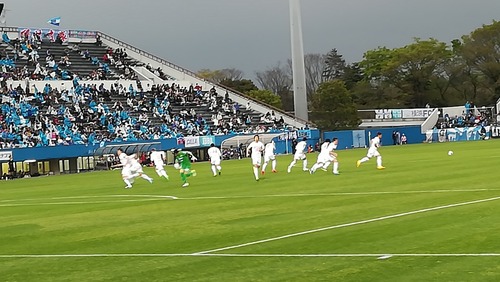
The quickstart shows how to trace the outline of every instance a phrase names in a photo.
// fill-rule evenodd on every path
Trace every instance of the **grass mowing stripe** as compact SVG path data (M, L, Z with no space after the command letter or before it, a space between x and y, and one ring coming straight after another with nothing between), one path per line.
M33 258L37 259L42 258L91 258L114 257L256 257L265 258L280 257L284 258L289 257L297 257L301 258L312 257L312 258L319 257L345 257L349 258L358 257L364 258L369 257L381 258L400 257L500 257L500 253L451 253L447 254L437 253L411 253L393 254L389 253L383 254L358 254L354 253L346 254L211 254L194 253L192 254L33 254L11 255L0 255L0 258Z
M219 248L205 251L197 252L194 254L205 254L218 252L233 249L274 241L318 232L363 224L396 218L411 215L444 209L463 206L487 202L498 200L500 199L500 196L490 198L447 205L423 209L407 212L375 218L371 219L348 223L331 226L299 232L271 238L250 242L242 244Z

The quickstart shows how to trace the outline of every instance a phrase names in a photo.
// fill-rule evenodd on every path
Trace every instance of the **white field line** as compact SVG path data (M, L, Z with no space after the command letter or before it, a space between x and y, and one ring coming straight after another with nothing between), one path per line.
M456 190L427 190L405 191L383 191L361 192L345 192L323 193L309 193L287 194L279 194L259 195L237 196L210 196L178 198L180 200L199 200L222 199L234 199L257 198L287 197L303 197L326 196L349 196L364 195L368 195L405 194L414 194L437 193L451 193L474 192L500 191L500 189L460 189Z
M233 249L274 241L285 239L318 232L329 230L336 229L375 222L417 214L439 210L475 204L499 200L500 196L490 198L447 205L440 206L428 208L412 211L385 216L354 222L336 225L315 229L294 233L271 238L225 247L204 251L198 252L195 254L205 254L223 251Z
M271 258L275 257L282 258L290 257L305 258L319 258L323 257L350 258L356 257L365 258L380 258L403 257L500 257L500 253L450 253L446 254L438 253L421 253L381 254L357 254L353 253L349 254L204 254L200 253L184 254L167 253L149 254L143 254L137 253L139 254L9 254L0 254L0 258L10 259L13 258L76 258L91 258L114 257L248 257Z
M163 198L145 198L143 199L130 199L114 200L92 201L75 201L57 202L53 202L31 203L16 203L0 204L0 207L8 207L29 206L33 206L56 205L75 205L90 204L113 203L133 202L137 202L156 201L163 200Z
M110 195L96 195L76 196L41 198L14 199L0 200L0 203L2 203L32 201L39 201L43 200L47 201L65 199L79 199L102 198L124 197L153 198L163 198L185 200L199 200L222 199L235 199L258 198L289 197L304 197L327 196L375 195L406 194L445 193L456 193L469 192L473 193L477 192L500 191L500 189L459 189L453 190L423 190L401 191L382 191L360 192L344 192L322 193L307 193L285 194L254 195L242 196L208 196L179 198L175 196L165 195L148 195L132 194Z

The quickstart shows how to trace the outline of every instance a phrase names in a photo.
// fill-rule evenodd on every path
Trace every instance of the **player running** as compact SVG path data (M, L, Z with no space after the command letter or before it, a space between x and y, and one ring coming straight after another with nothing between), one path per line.
M322 170L327 170L328 166L333 162L333 168L332 173L335 175L339 175L339 170L338 172L339 164L337 157L337 153L334 151L337 149L338 143L338 138L333 138L331 143L330 143L328 147L329 155L327 160L323 166Z
M220 149L215 146L216 145L212 143L210 146L210 148L208 150L208 154L210 159L212 172L214 177L217 176L217 171L219 176L220 174L221 176L221 159L222 155Z
M376 137L372 138L370 142L370 147L368 150L366 157L362 158L362 159L357 161L356 165L358 167L363 163L367 161L373 157L377 157L376 163L377 161L377 169L381 170L386 168L382 165L382 158L379 152L378 153L378 149L381 145L382 132L378 132Z
M175 163L178 167L179 165L181 179L183 183L182 187L188 187L189 183L187 182L187 178L191 176L196 176L196 172L195 170L191 170L191 158L195 156L190 152L186 151L182 151L178 149L172 149L172 153L174 154L175 159Z
M260 140L259 142L259 137L260 136L256 135L254 137L254 141L248 145L247 150L246 149L247 156L250 156L252 160L253 170L256 181L259 181L259 170L262 160L262 153L264 150L264 145Z
M142 167L135 157L135 154L129 156L120 148L116 151L121 164L117 165L122 167L122 176L123 180L126 184L126 189L132 188L132 184L134 183L134 178L140 176L145 179L151 183L154 181L149 177L142 172Z
M169 177L167 173L164 168L164 162L166 158L165 153L164 151L157 151L153 148L151 153L150 156L150 160L154 163L155 167L155 169L159 177L163 177L167 180L169 180Z
M307 159L305 153L305 151L307 147L307 139L305 136L295 147L295 152L293 161L290 164L287 169L288 173L290 173L292 168L296 164L298 160L302 160L303 162L303 171L308 171L307 166Z
M271 142L265 145L264 158L264 163L262 167L261 174L264 175L265 173L266 168L270 160L271 162L272 160L272 171L273 173L277 173L276 166L277 162L275 156L275 142L272 140Z

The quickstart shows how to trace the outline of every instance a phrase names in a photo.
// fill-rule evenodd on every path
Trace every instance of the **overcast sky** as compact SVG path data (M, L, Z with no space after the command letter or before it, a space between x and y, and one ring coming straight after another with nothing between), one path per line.
M290 57L290 41L288 0L77 0L4 0L8 26L48 28L47 20L52 17L62 16L61 29L84 29L101 31L193 71L204 68L217 69L233 67L244 71L246 77L252 78L254 74ZM326 53L335 47L349 63L361 60L364 52L379 46L398 47L408 44L416 37L425 39L431 37L447 42L469 33L483 24L488 24L495 20L500 20L500 0L301 0L302 20L305 53Z

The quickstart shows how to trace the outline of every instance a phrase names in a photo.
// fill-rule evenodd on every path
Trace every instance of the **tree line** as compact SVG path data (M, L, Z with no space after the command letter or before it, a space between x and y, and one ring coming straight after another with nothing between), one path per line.
M357 112L358 109L400 108L436 107L460 105L472 100L476 105L493 105L500 97L500 22L494 21L460 38L447 43L431 38L424 40L417 37L408 45L391 49L386 47L381 47L365 52L361 61L352 63L347 63L337 49L333 49L326 54L305 54L306 91L309 105L310 119L321 129L335 130L357 128L360 122ZM243 72L236 69L210 70L201 70L198 74L204 78L229 87L286 111L293 111L292 74L291 59L284 63L280 62L271 67L255 73L255 81L243 78Z

